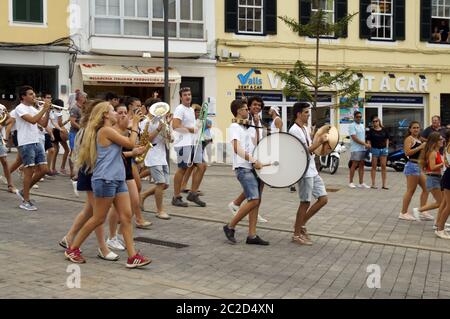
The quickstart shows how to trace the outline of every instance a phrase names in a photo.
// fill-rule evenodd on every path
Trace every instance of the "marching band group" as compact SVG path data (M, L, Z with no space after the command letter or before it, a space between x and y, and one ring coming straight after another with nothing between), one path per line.
M98 258L114 261L120 257L110 249L126 250L128 255L126 267L137 268L148 264L152 261L135 250L133 239L133 215L138 228L148 228L152 223L143 219L142 210L145 199L154 194L157 218L170 219L163 205L164 192L169 186L169 168L167 149L171 142L177 155L178 168L174 177L174 192L172 206L188 207L181 194L186 191L187 180L192 173L192 186L185 199L205 208L206 203L199 198L202 194L199 189L207 167L203 157L202 136L207 124L207 105L191 107L192 97L190 88L181 88L179 92L181 103L170 115L170 106L157 99L149 98L143 106L138 98L129 98L121 103L114 94L102 100L87 101L87 96L82 92L76 92L76 104L67 110L61 100L51 101L51 97L38 101L32 87L24 86L19 90L20 104L9 114L4 107L0 109L0 124L6 127L6 138L16 130L18 155L15 163L9 168L6 158L7 151L2 137L0 147L0 156L10 192L18 195L21 200L20 208L31 211L38 209L30 198L30 189L46 175L54 175L59 144L65 148L61 169L65 169L65 160L69 158L70 172L75 191L87 192L84 208L75 218L71 227L59 243L65 250L65 257L75 263L85 263L80 247L90 234L95 231L98 243ZM249 228L246 243L260 245L270 244L256 234L257 221L266 221L258 212L264 185L255 171L265 166L252 155L255 148L264 136L259 114L264 104L260 97L252 97L247 100L239 99L232 102L230 108L234 118L228 133L233 152L233 169L242 189L241 194L228 205L235 217L223 228L226 238L232 243L236 243L235 227L245 216L249 215ZM309 103L295 103L293 110L294 124L288 132L296 137L306 146L309 165L299 184L299 204L292 242L303 245L312 245L306 227L307 222L328 202L325 186L316 169L313 152L328 142L328 134L323 134L312 140L307 124L310 114ZM281 130L282 122L277 108L271 108L269 114L272 118L271 133L275 134ZM12 183L11 172L20 166L23 173L23 189L17 190ZM142 190L141 178L150 174L155 183L149 190ZM61 111L70 111L70 133L65 132ZM105 238L103 226L108 216L110 235ZM139 163L144 163L146 170L139 170ZM66 139L70 146L70 155L67 148ZM47 149L52 149L52 153L46 154ZM318 199L311 205L313 197Z

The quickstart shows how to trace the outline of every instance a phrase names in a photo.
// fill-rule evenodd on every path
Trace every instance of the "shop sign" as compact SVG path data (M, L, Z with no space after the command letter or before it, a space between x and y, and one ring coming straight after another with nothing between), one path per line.
M401 92L428 92L428 79L424 78L409 77L401 76L392 78L388 76L385 76L380 79L375 76L368 75L361 78L360 85L360 89L363 91L371 91L390 92L394 91ZM379 79L380 81L377 86L376 83Z
M256 95L260 97L266 102L281 102L283 101L283 97L282 93L259 92L245 92L237 90L236 89L235 95L235 99L239 99L243 97L248 98Z
M422 96L384 96L375 95L371 96L367 96L367 103L389 104L407 104L412 105L410 104L422 105L424 104L424 100Z
M238 74L237 77L240 83L238 87L239 89L244 90L262 90L263 86L263 82L261 76L260 78L261 72L262 71L252 68L247 72L243 74L243 73Z

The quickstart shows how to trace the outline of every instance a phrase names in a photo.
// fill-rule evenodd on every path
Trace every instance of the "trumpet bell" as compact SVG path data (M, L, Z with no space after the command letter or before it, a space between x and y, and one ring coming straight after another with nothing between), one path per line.
M161 117L167 114L170 110L170 105L164 102L157 102L151 106L149 111L151 115L155 116L156 117Z
M322 135L327 134L328 134L328 142L326 142L319 146L314 152L317 156L325 156L331 153L336 147L339 141L339 133L336 127L329 125L325 125L320 128L315 135L313 143L317 141Z
M4 105L0 104L0 124L1 124L7 119L8 113L7 109Z

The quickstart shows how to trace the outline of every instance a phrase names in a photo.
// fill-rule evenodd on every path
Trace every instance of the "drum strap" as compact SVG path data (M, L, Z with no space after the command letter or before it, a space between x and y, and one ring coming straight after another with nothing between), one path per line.
M296 123L295 123L302 131L304 133L306 142L309 149L310 145L309 138L308 138L306 129L303 127L302 127Z

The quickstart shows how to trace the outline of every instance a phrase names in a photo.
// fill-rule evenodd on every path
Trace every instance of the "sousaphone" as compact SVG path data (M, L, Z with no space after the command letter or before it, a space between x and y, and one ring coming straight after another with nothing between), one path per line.
M314 152L317 156L325 156L331 153L336 147L339 141L339 133L336 127L329 125L324 125L318 130L314 136L313 143L315 143L322 135L327 134L328 134L328 141L319 146Z

